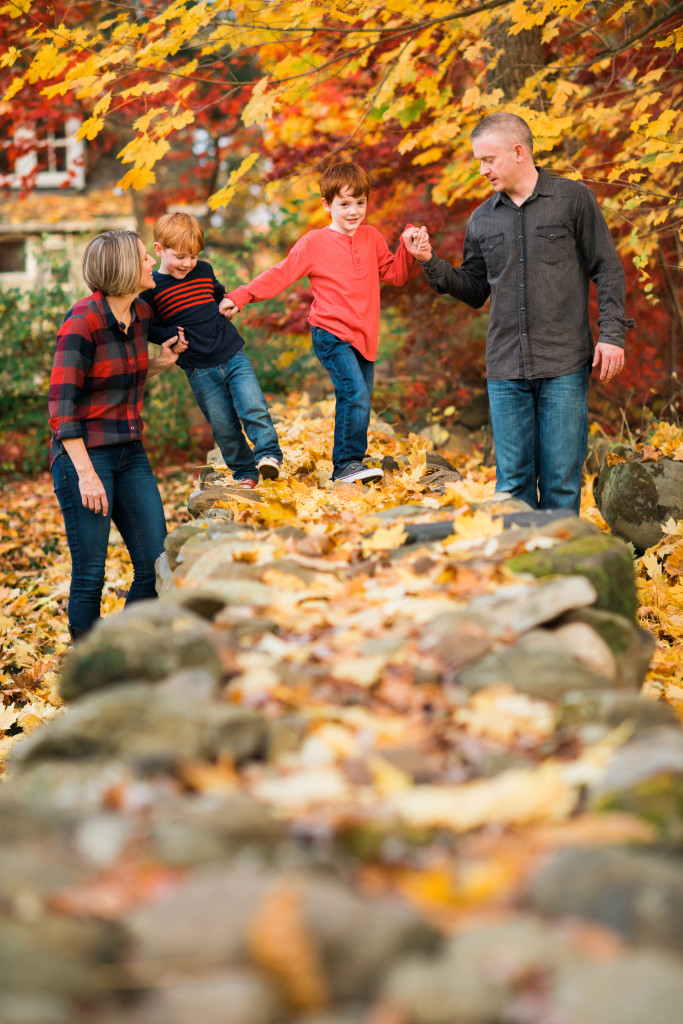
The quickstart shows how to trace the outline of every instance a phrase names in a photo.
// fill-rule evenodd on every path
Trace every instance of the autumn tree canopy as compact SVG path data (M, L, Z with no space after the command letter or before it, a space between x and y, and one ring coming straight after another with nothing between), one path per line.
M408 219L425 221L454 260L466 214L488 191L471 156L469 134L480 117L502 108L523 114L534 132L539 161L554 172L585 181L595 188L606 215L640 294L664 301L669 321L683 339L683 321L674 272L683 264L681 182L683 155L683 3L672 0L466 0L462 2L390 0L378 5L356 0L255 0L203 2L142 0L131 7L83 0L0 0L4 20L0 45L0 115L11 122L39 104L47 111L77 107L83 112L82 136L93 142L118 125L122 189L153 186L161 164L175 153L179 139L208 124L234 161L220 176L217 163L201 183L212 209L239 203L248 184L268 182L266 198L284 202L293 196L310 200L319 168L335 157L362 160L379 186L374 217L395 232Z

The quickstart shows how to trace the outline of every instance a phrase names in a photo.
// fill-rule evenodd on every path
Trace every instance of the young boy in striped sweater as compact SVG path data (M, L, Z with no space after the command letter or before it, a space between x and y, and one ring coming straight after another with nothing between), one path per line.
M254 489L260 476L266 479L278 479L283 456L265 399L249 359L244 352L244 341L224 311L233 304L225 298L225 288L216 278L210 263L197 259L204 246L204 234L195 217L179 212L162 216L154 226L154 249L161 262L159 270L153 272L155 287L142 293L141 298L150 304L155 314L148 340L159 344L178 333L187 339L188 347L178 358L178 364L185 372L198 405L212 428L213 436L237 484ZM245 433L253 445L253 452L245 437Z

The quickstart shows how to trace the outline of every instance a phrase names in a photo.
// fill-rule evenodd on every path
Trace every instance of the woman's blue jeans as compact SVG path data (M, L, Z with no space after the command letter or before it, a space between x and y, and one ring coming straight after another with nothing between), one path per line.
M211 427L214 439L227 465L236 479L250 478L258 481L257 461L268 455L281 462L283 456L267 405L266 401L249 359L241 349L226 362L210 367L199 367L186 371L191 388L200 408ZM253 452L247 442L241 426L254 446Z
M497 490L508 492L528 503L532 508L549 509L565 508L579 514L582 471L587 449L588 425L588 392L590 364L586 363L579 370L567 375L536 380L519 380L487 381L496 458Z
M371 406L371 399L374 381L374 362L368 360L348 342L321 328L312 326L312 339L314 351L318 359L328 372L334 386L336 400L333 453L333 480L351 462L364 460L367 449L367 437Z
M144 448L140 440L114 445L101 446L89 449L90 458L106 492L109 510L106 517L83 506L76 471L67 453L57 457L52 468L54 487L63 515L72 564L72 573L68 609L69 625L85 632L99 618L111 521L117 527L127 547L133 564L134 576L125 604L156 596L155 562L163 550L167 530L161 498Z

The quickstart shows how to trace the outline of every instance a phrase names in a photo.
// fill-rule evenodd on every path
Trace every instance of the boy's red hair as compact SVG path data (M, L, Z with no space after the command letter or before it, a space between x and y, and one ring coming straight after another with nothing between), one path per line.
M339 195L344 188L348 188L355 199L363 196L368 199L371 189L370 183L366 172L355 163L345 162L335 164L324 170L321 176L319 185L321 197L329 204Z
M195 255L203 250L205 244L203 231L199 223L194 216L181 212L169 213L159 218L155 224L153 235L154 241L164 249L171 249Z

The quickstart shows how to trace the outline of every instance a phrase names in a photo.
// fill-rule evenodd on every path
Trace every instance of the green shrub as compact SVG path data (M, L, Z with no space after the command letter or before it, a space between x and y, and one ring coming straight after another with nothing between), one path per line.
M2 326L0 345L0 472L4 475L42 471L48 467L49 436L47 399L57 331L74 298L63 284L59 283L33 292L24 291L14 288L0 292L0 322Z

